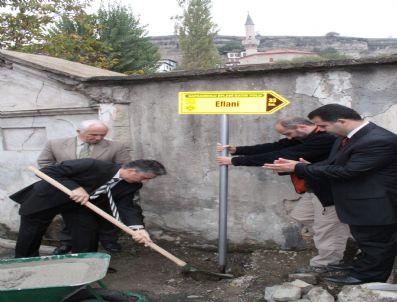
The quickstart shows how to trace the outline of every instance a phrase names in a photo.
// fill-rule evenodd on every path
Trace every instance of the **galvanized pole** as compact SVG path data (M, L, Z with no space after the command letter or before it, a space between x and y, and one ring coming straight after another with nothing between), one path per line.
M219 187L219 219L218 254L218 261L221 272L225 273L226 267L227 240L227 207L228 185L228 165L220 166ZM220 143L223 145L229 144L229 118L227 114L223 114L221 117L220 131L221 137ZM221 156L228 156L228 150L226 149L222 151Z

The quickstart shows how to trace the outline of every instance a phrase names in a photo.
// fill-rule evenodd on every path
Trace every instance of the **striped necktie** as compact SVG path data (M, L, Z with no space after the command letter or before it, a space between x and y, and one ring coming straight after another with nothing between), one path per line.
M113 178L107 182L103 185L98 188L90 197L91 198L88 199L93 200L97 198L102 194L106 193L108 199L112 214L113 217L120 221L120 218L118 210L112 196L111 189L112 185L120 179L114 178Z

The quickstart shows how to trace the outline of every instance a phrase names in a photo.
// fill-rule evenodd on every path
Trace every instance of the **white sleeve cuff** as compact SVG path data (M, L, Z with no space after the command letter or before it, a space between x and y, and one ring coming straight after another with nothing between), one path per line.
M129 228L135 231L138 230L140 230L146 228L142 225L132 225L128 226Z

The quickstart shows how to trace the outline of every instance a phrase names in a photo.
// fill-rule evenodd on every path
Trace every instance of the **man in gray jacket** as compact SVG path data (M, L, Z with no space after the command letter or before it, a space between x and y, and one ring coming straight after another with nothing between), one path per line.
M108 132L108 127L102 121L96 120L86 120L81 122L76 131L78 136L65 138L49 140L39 156L37 161L40 167L62 162L63 161L84 158L92 158L102 160L111 161L115 163L125 163L130 161L130 156L125 145L119 142L107 140L105 137Z

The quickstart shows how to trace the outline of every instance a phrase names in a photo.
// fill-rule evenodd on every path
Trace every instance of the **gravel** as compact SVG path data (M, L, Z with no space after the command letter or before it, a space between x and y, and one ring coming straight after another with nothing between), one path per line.
M92 282L101 279L106 272L107 263L100 259L69 259L52 260L37 262L32 262L5 264L0 266L0 290L22 289L35 288L41 288L78 285Z

